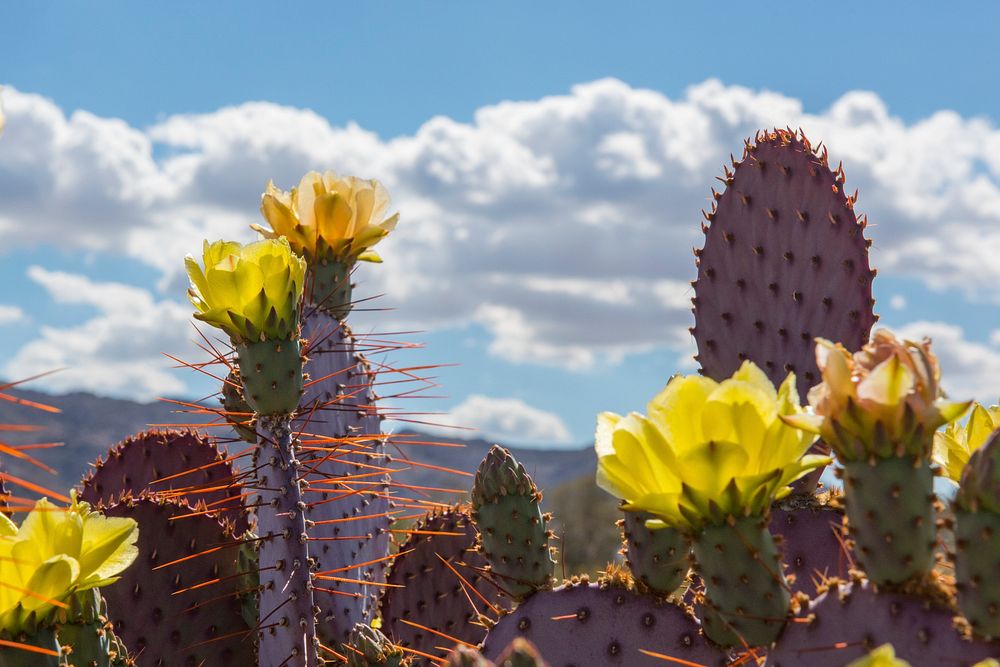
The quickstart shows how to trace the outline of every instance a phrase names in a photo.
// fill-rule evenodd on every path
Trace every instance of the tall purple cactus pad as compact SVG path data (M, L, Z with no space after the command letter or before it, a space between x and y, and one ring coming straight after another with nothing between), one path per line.
M370 623L377 610L380 583L384 583L390 542L390 502L388 496L387 460L372 388L372 376L366 364L355 349L355 342L348 327L329 315L316 310L304 318L302 336L309 341L306 371L314 384L307 386L295 425L307 450L301 456L308 486L305 493L307 519L315 523L308 529L313 540L310 551L319 574L326 572L340 580L323 580L321 587L337 593L317 591L315 601L320 609L318 632L323 643L334 647L347 640L355 623ZM324 449L309 452L308 447Z
M696 252L698 267L694 301L698 355L704 374L718 381L730 376L746 358L760 366L777 386L791 370L796 373L801 398L819 379L812 343L817 336L843 343L851 351L861 348L874 322L872 290L873 271L869 268L868 242L843 185L842 172L831 172L824 153L818 156L804 136L779 130L759 134L727 177L724 191L717 195L707 227L704 248Z

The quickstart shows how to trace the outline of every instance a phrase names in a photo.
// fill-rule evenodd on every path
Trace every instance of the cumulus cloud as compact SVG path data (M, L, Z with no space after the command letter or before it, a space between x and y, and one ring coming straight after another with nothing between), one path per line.
M170 369L173 363L162 355L163 351L182 357L191 355L190 307L171 301L157 301L148 291L124 284L94 282L83 276L32 266L28 272L29 278L44 288L56 303L88 305L96 310L94 317L76 326L62 327L43 326L38 338L19 349L3 368L5 377L27 377L56 369L64 369L44 379L46 387L59 391L81 389L145 402L159 396L183 394L185 388L179 372Z
M0 304L0 326L4 326L24 322L27 318L25 312L19 306Z
M512 444L527 444L544 443L549 445L572 444L569 429L558 415L530 405L519 399L490 397L473 393L446 414L433 420L442 425L428 428L453 437L462 436L463 432L447 426L474 429L474 435Z
M490 353L508 360L583 370L657 347L684 348L694 267L690 249L700 243L698 221L719 168L757 128L791 125L826 143L834 160L844 160L849 188L860 188L859 209L871 214L877 261L883 274L917 277L934 289L961 288L972 298L996 299L1000 248L1000 132L988 120L942 111L910 124L893 115L877 94L850 92L819 113L805 113L799 100L777 93L705 81L675 99L610 78L576 86L567 94L482 107L468 124L435 116L412 134L386 140L359 126L335 127L312 111L256 101L207 113L173 115L151 128L138 128L80 111L67 116L48 99L11 89L4 91L9 125L0 149L0 229L8 246L55 243L127 254L162 270L164 289L178 290L182 254L196 250L202 237L249 239L259 195L268 179L288 188L307 170L329 168L384 180L403 216L399 229L380 249L387 263L361 269L362 294L384 293L396 325L433 329L478 322L492 334Z

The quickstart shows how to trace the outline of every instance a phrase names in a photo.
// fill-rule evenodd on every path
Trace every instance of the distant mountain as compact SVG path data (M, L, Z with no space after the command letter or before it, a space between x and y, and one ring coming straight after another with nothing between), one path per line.
M179 406L165 402L144 403L101 397L83 392L55 395L29 390L18 390L16 396L60 408L61 413L49 413L0 400L0 423L23 423L43 427L40 431L29 433L0 433L0 441L18 444L33 442L62 442L64 446L32 453L57 471L56 477L6 457L4 463L12 472L57 490L66 489L77 483L93 462L117 442L152 425L205 423L213 419L215 415L196 415L179 412ZM393 468L401 471L393 477L404 483L424 487L467 489L471 486L471 477L454 475L423 466L409 465L407 459L423 464L473 473L492 443L482 439L461 439L412 433L399 434L390 450L393 455ZM566 482L592 473L597 463L591 447L574 450L544 450L511 447L512 452L524 465L542 489L552 489ZM226 437L232 432L227 426L208 429L210 434ZM461 446L430 446L417 441Z

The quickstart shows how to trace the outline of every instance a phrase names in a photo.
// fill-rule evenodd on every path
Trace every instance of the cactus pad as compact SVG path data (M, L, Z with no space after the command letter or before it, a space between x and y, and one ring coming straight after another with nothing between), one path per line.
M844 475L846 508L850 535L853 539L858 560L868 577L877 584L898 584L933 569L936 540L933 507L933 474L928 463L906 458L879 459L872 465L867 460L845 462Z
M381 616L385 632L399 644L435 656L438 652L437 647L452 645L448 639L411 625L407 621L430 628L459 641L474 645L480 643L486 635L486 627L478 618L479 612L492 621L496 616L482 598L495 608L501 609L507 606L496 587L480 574L487 565L486 560L475 550L476 532L466 509L458 508L430 515L418 525L399 551L401 555L393 560L387 580L391 587L387 588L381 599ZM467 590L467 585L474 587L475 591Z
M700 611L706 635L719 645L734 647L754 647L769 645L780 632L789 613L790 595L782 571L782 565L776 544L768 529L765 518L745 517L721 526L709 525L694 537L692 546L698 572L704 584L704 599Z
M985 637L1000 638L1000 579L997 575L1000 546L1000 515L990 511L981 510L977 512L957 511L955 519L956 556L955 563L955 572L959 606L976 634Z
M349 634L349 640L344 647L344 654L346 658L346 667L403 667L412 663L405 652L397 647L377 629L373 628L366 624L358 623Z
M538 651L531 642L519 637L514 639L510 646L508 646L497 662L498 667L548 667L547 663L543 660Z
M653 530L646 527L645 522L654 516L648 513L633 511L624 511L624 517L622 521L624 544L623 552L628 566L640 588L662 596L670 595L684 583L689 567L689 548L686 540L680 532L672 528Z
M501 589L516 599L522 599L536 590L551 587L554 562L550 552L547 519L540 510L541 495L522 465L504 448L493 445L478 469L472 491L473 517L480 534L480 549L490 563L489 570L494 580Z
M792 496L772 507L770 529L772 534L781 538L781 551L789 584L793 592L803 592L811 598L816 596L818 586L826 579L847 577L854 556L848 551L843 534L843 512L825 503L821 503L808 496Z
M228 375L223 383L221 391L221 402L226 420L233 428L237 436L242 440L249 443L256 444L257 440L254 423L255 417L254 411L244 398L244 391L241 377L237 368L233 368Z
M143 666L164 667L171 665L241 665L254 663L252 633L241 616L237 587L239 579L236 575L237 551L234 537L215 516L208 514L189 516L193 511L187 504L144 496L136 498L127 497L116 504L100 508L109 516L134 518L139 524L138 556L133 566L125 570L119 581L102 589L116 633Z
M336 578L320 579L315 601L320 608L318 634L327 646L338 646L345 641L356 623L368 623L374 618L388 562L391 523L389 495L384 438L380 434L380 418L374 407L375 398L371 388L372 375L363 359L355 352L355 341L348 327L326 313L310 312L303 321L303 337L309 342L306 369L313 383L306 389L295 426L306 449L301 454L308 484L306 492L307 518L312 521L310 555L317 562L317 574Z
M125 495L138 496L144 492L154 495L167 494L182 499L193 507L201 503L232 523L234 533L239 535L249 529L248 516L241 497L243 491L238 472L212 440L192 431L166 430L150 430L126 439L111 449L106 459L98 459L93 469L82 481L81 499L94 504L112 504Z
M297 409L303 389L303 372L299 340L266 340L259 342L237 344L236 350L246 403L259 415L289 415Z
M833 173L828 165L825 151L818 156L804 135L780 130L758 134L754 143L748 141L742 158L726 176L724 192L715 196L703 249L697 251L698 276L694 286L695 338L703 374L720 381L732 375L746 358L756 362L777 386L790 371L795 371L801 398L820 379L814 356L813 341L817 336L840 342L853 352L866 341L873 323L872 272L868 259L869 241L864 238L865 221L859 223L853 207L854 200L845 193L842 170Z
M643 651L670 657L681 664L696 664L712 667L727 664L726 654L708 643L703 636L696 620L684 608L604 582L600 584L573 583L551 590L536 593L499 621L490 631L484 643L483 654L493 660L518 636L533 642L545 660L553 667L601 665L601 666L660 667L666 662Z
M780 639L768 654L767 667L796 667L803 664L812 667L841 667L885 643L892 644L898 657L917 665L953 665L957 667L970 667L983 658L1000 655L1000 645L969 640L953 627L953 613L909 595L883 592L876 593L867 582L838 583L813 601L796 622L789 623Z
M446 667L494 667L494 663L485 659L477 650L465 646L459 645L447 658Z

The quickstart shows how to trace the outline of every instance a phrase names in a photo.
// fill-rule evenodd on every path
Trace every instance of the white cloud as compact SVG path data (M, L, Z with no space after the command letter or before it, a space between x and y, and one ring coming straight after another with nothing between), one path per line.
M543 444L552 445L571 444L571 436L568 428L558 415L532 406L517 398L498 398L472 394L445 415L433 419L436 423L450 426L476 429L475 436L493 439L505 444ZM438 426L431 429L455 437L463 437L463 432L456 429Z
M863 91L846 94L821 113L805 113L798 99L708 80L676 99L609 79L574 86L568 94L482 107L468 124L435 116L413 134L386 140L358 126L334 127L314 112L257 101L206 113L173 115L149 129L79 111L67 116L48 99L10 89L4 92L9 124L0 149L0 229L7 247L51 243L129 254L163 271L163 286L179 296L181 256L197 249L201 238L249 238L261 191L268 178L289 188L305 170L327 168L383 179L393 194L403 222L381 249L387 263L359 271L365 293L384 292L394 313L377 317L410 328L434 328L479 323L493 335L490 351L509 360L583 370L659 346L683 347L690 321L688 280L695 274L690 249L699 243L699 212L722 165L756 129L774 125L800 127L846 165L849 188L861 190L860 209L870 214L879 267L883 274L920 277L931 288L958 288L975 298L994 300L1000 269L1000 133L989 120L943 111L910 124L894 116L877 95Z
M901 310L905 309L907 305L907 301L905 297L897 294L898 295L893 295L890 299L890 307L894 310Z
M3 326L25 322L27 317L22 308L12 305L0 304L0 326Z
M156 301L148 291L117 283L95 283L83 276L32 266L28 272L30 279L42 286L57 303L90 305L98 312L94 317L77 326L61 327L42 326L39 338L21 347L2 369L6 377L26 377L56 369L65 369L38 382L50 389L59 391L80 389L143 401L166 395L178 395L184 392L183 373L171 369L174 363L163 356L163 352L190 358L193 349L189 307L172 301Z
M949 323L930 321L917 321L896 329L897 335L913 340L919 340L926 336L932 339L934 351L938 358L942 377L942 385L949 396L957 400L975 399L994 405L1000 396L1000 342L994 338L989 344L968 340L962 327Z

